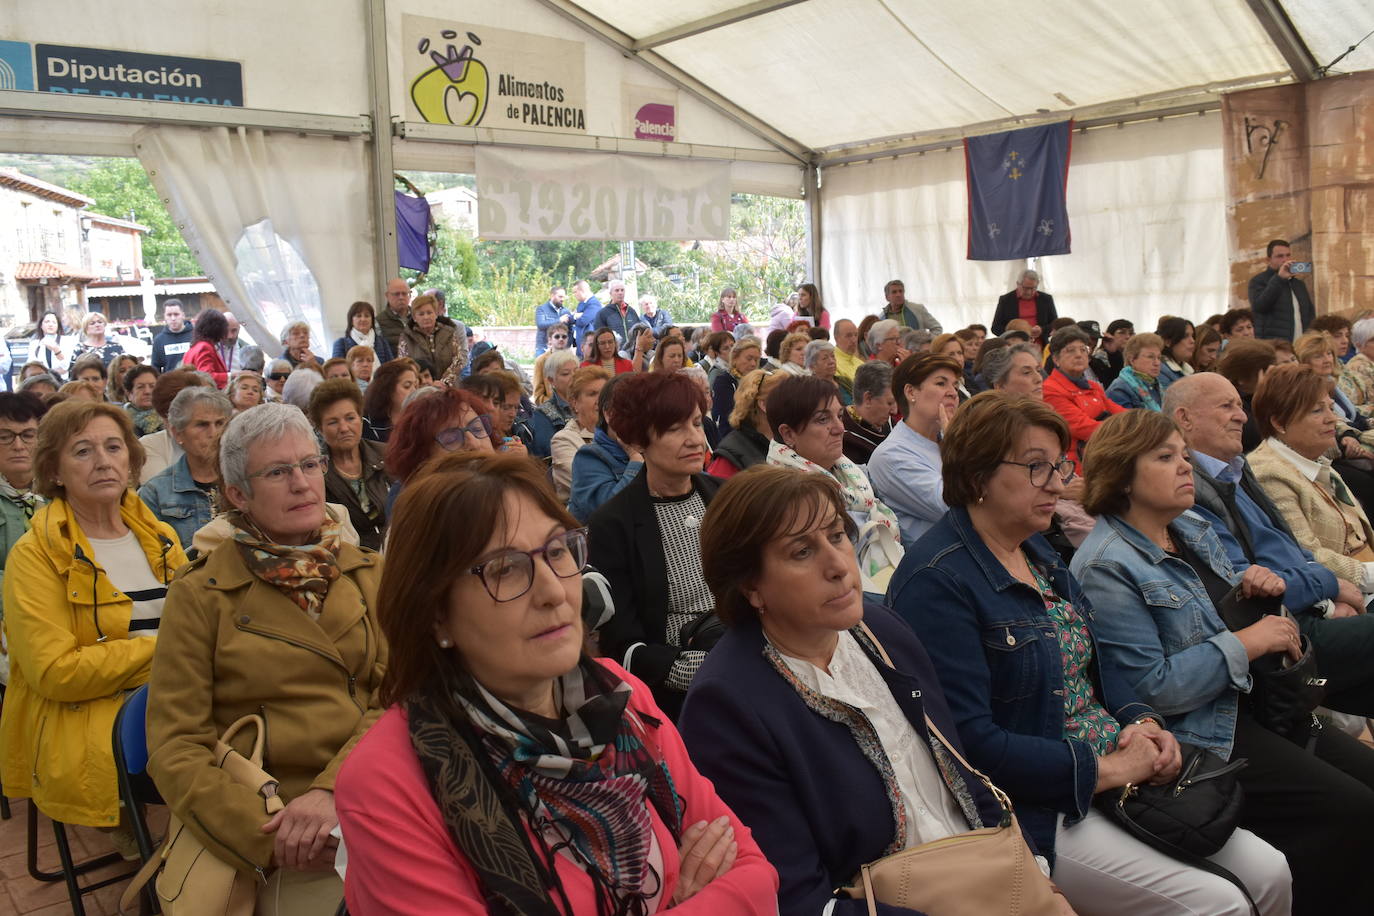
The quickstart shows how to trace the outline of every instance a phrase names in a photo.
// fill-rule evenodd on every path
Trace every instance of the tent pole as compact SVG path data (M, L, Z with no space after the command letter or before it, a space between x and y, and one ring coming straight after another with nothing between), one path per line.
M807 213L807 274L809 281L822 288L822 234L820 189L821 179L819 166L813 162L805 168L803 190Z
M371 140L371 174L374 239L374 301L380 305L385 303L385 287L391 278L399 276L394 189L394 171L388 59L386 0L363 0L367 3L370 106L373 129Z

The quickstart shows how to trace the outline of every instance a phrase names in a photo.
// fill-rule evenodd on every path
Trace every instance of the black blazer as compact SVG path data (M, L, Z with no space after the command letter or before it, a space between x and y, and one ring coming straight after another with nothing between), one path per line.
M993 336L999 336L1004 332L1009 321L1019 317L1019 308L1016 291L1014 290L1000 296L990 331ZM1037 311L1036 323L1047 337L1050 324L1058 317L1053 297L1046 292L1038 292L1036 301Z
M683 693L665 688L664 681L682 649L667 642L666 624L669 609L668 574L661 533L648 487L646 467L632 482L593 513L589 522L590 563L607 577L615 606L614 617L600 629L600 650L649 685L659 706L673 719L682 705ZM724 481L702 473L693 476L693 486L708 505ZM626 650L636 647L626 663Z

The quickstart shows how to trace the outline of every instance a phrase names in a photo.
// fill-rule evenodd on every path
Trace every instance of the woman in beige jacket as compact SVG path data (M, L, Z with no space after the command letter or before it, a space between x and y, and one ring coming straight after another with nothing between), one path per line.
M1271 369L1260 384L1253 399L1254 420L1265 439L1247 458L1265 493L1274 501L1300 545L1313 554L1315 560L1366 594L1374 593L1374 532L1363 507L1331 464L1331 456L1336 454L1337 417L1332 408L1331 380L1321 376L1308 366L1292 364Z
M258 913L331 914L340 901L343 887L333 872L334 778L342 759L381 712L375 698L385 667L386 651L374 612L381 557L342 541L339 525L324 513L324 460L306 418L293 407L269 403L237 415L223 434L220 457L226 497L235 507L232 536L181 571L169 589L158 650L153 659L148 718L151 775L173 811L214 854L244 870L255 870L267 877ZM214 765L211 748L228 725L250 712L262 715L267 725L263 767L278 780L286 809L268 819L261 800Z

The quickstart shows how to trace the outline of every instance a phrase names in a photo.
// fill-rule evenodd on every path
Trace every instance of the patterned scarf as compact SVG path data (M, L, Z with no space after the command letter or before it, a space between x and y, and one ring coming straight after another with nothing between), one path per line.
M1142 407L1158 412L1162 409L1156 394L1158 387L1157 378L1136 371L1130 366L1124 366L1118 376L1138 395Z
M840 484L847 510L860 526L855 545L859 562L863 591L884 594L889 581L904 554L897 517L890 509L877 499L863 470L842 455L828 471L800 455L794 449L773 439L769 445L767 464L795 468L812 473L827 473Z
M547 891L555 882L553 864L539 862L526 836L522 815L542 839L556 838L553 848L584 869L595 885L599 914L646 914L649 901L661 891L661 878L650 865L654 826L646 801L652 804L676 838L681 832L683 808L666 765L643 742L649 722L627 708L632 688L585 658L556 685L563 718L555 722L512 708L469 679L456 690L456 701L468 721L458 724L424 701L407 704L412 742L451 833L478 872L489 903L499 901L519 914L553 912ZM502 803L492 779L498 779L519 799L520 811L501 814ZM482 758L469 759L478 748Z
M36 509L46 501L31 489L22 491L13 486L4 476L0 474L0 497L10 502L23 511L26 518L31 519Z
M250 520L239 511L229 513L229 519L234 527L233 538L249 570L260 579L280 590L310 616L312 621L318 620L331 584L340 574L337 561L343 527L326 513L317 543L301 546L281 545L268 540Z

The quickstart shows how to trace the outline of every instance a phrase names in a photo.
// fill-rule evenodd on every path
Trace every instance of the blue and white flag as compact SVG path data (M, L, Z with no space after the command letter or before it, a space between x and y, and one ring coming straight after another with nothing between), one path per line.
M1070 253L1071 237L1066 204L1066 190L1071 141L1072 121L964 139L969 201L968 234L968 260L1011 260Z

